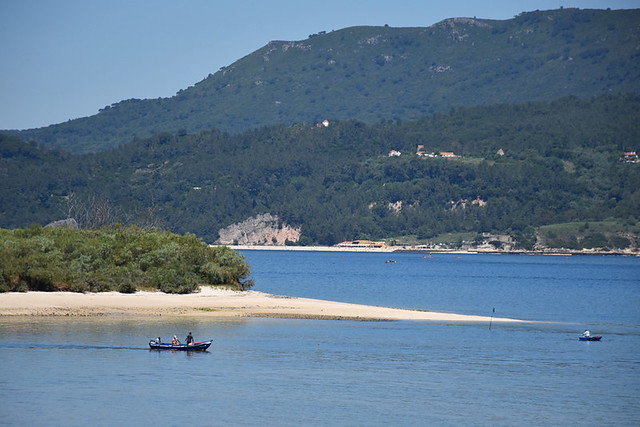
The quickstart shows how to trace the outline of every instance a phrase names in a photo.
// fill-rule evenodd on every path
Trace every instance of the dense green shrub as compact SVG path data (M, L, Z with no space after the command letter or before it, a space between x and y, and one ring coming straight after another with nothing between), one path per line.
M135 227L113 226L100 229L77 230L65 228L43 228L36 225L28 229L0 230L0 292L25 290L89 292L118 291L124 293L132 293L140 289L154 289L169 293L189 293L197 291L200 285L224 285L243 290L253 286L253 281L247 280L250 270L243 257L227 247L211 248L193 235L181 235L155 230L150 231Z
M611 246L615 248L624 249L628 248L631 244L630 240L624 237L620 236L612 236L610 239Z
M604 248L608 246L608 239L601 233L594 233L586 236L582 242L582 248Z

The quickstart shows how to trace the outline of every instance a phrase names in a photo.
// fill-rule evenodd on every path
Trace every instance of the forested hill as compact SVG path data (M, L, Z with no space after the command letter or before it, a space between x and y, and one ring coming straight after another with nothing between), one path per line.
M559 223L600 221L609 218L634 227L640 216L640 164L624 157L625 152L640 151L640 95L608 95L585 101L572 96L552 102L463 108L415 121L380 122L372 126L356 120L330 122L328 127L301 124L260 128L233 135L214 130L195 134L163 133L98 154L70 155L58 150L47 151L12 137L0 137L0 228L27 227L73 216L83 227L100 226L118 221L129 224L160 226L178 233L191 232L211 243L217 239L219 229L265 212L279 217L285 224L301 228L303 244L331 244L354 238L388 239L409 236L425 241L449 232L500 232L523 236L529 228ZM419 145L424 154L451 152L458 157L417 157ZM401 152L400 156L388 156L392 149Z
M448 111L453 107L552 100L562 96L573 95L585 98L605 94L640 91L640 9L619 11L563 9L523 13L512 19L501 21L470 18L454 18L423 28L355 27L313 35L303 41L274 41L170 98L145 100L131 99L104 108L96 115L38 129L10 133L21 138L77 153L100 151L164 131L193 133L214 128L235 133L267 125L353 119L372 124L382 120L410 120Z

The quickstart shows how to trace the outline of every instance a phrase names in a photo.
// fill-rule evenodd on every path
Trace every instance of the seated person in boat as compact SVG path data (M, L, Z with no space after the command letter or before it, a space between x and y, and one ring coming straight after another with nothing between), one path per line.
M590 337L590 335L591 335L589 330L585 330L583 333L583 336L586 337Z
M179 340L178 340L176 335L174 335L172 341L172 345L177 345L181 344Z
M188 346L193 345L194 341L194 339L191 332L189 332L186 338L186 343Z

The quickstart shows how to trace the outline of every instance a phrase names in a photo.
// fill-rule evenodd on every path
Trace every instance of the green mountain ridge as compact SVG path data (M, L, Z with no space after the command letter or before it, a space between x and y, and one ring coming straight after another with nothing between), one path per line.
M171 97L145 100L131 99L108 106L95 115L38 129L2 132L75 153L99 152L162 132L194 133L214 128L234 133L276 124L311 123L325 119L336 120L356 119L371 124L386 120L412 120L447 111L454 107L551 100L570 95L587 98L604 94L640 92L640 10L562 10L526 12L505 21L455 17L425 28L357 27L313 35L303 41L274 41Z
M413 121L382 121L372 126L357 120L331 121L328 127L302 124L270 126L232 134L219 131L160 133L101 153L72 155L60 150L47 150L12 136L0 136L0 228L27 227L34 222L43 225L62 218L75 218L83 228L119 223L161 227L177 233L193 233L212 244L221 228L267 212L278 217L284 224L301 228L301 244L332 244L355 238L387 239L411 236L424 243L443 233L505 233L532 244L531 228L566 223L613 222L622 234L609 238L599 227L582 227L587 244L635 244L640 216L640 163L626 162L623 153L638 150L640 130L640 95L604 95L587 101L569 96L549 103L501 104L461 108ZM556 247L567 241L572 248L580 244L565 228L548 228L544 238ZM455 159L416 157L417 145L424 145L424 152L455 152ZM403 153L398 157L387 156L392 149Z

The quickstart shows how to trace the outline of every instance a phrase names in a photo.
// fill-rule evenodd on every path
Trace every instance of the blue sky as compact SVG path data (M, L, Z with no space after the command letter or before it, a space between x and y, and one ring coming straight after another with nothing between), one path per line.
M0 129L24 129L45 126L95 114L100 108L125 99L169 97L265 45L271 40L302 40L315 33L360 25L388 25L396 27L425 27L449 17L474 17L492 19L508 19L523 11L554 9L561 7L628 9L640 7L640 0L494 0L490 1L468 0L433 1L423 0L224 0L0 0Z

